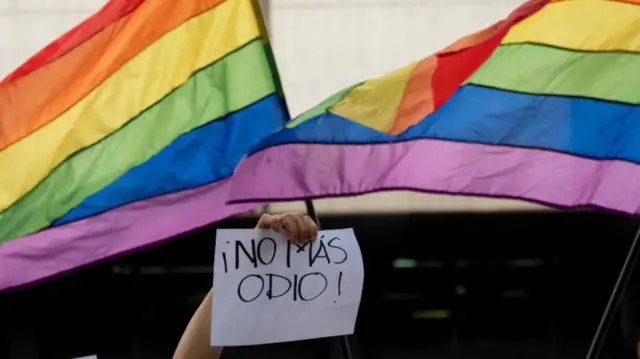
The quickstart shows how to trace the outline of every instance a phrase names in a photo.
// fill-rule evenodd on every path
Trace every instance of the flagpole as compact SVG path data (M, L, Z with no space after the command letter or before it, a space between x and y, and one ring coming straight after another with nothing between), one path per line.
M305 205L307 213L315 222L319 230L321 229L320 221L316 211L312 200L305 200ZM348 336L341 336L342 342L342 346L344 358L349 359L353 359L351 347L349 341Z
M280 93L282 103L288 119L291 119L290 111L286 99L275 57L270 42L270 38L268 28L268 18L265 18L265 12L263 8L268 7L268 4L263 0L252 0L254 8L258 15L258 19L260 23L261 31L268 42L266 45L266 49L277 83L277 89ZM307 213L315 222L319 230L322 229L312 200L306 200L305 203ZM345 359L353 359L352 353L349 341L347 336L342 336L343 355Z
M592 340L587 354L586 359L598 359L606 338L608 332L612 323L621 300L624 296L638 259L640 252L640 226L634 237L609 299Z

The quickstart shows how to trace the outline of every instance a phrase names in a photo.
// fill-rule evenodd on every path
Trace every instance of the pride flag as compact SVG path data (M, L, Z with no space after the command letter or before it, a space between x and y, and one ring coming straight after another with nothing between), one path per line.
M461 39L443 51L380 78L369 80L339 92L292 122L282 131L269 137L254 148L237 169L230 195L230 201L276 200L353 195L382 190L404 189L439 193L516 198L564 207L593 206L631 213L640 213L640 9L640 1L567 0L561 1L533 0L523 5L504 20L484 30Z
M229 177L250 146L281 127L288 118L279 94L279 87L258 5L253 0L135 0L112 0L99 12L44 49L0 84L0 290L30 282L98 260L144 246L249 209L251 205L226 205Z

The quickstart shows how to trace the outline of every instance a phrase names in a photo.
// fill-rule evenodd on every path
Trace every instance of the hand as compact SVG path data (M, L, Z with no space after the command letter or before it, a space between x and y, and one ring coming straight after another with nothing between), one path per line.
M318 233L318 229L316 224L308 215L299 213L284 213L286 214L277 215L263 214L260 219L256 227L260 229L271 229L277 231L287 231L290 240L294 243L302 244L316 239Z

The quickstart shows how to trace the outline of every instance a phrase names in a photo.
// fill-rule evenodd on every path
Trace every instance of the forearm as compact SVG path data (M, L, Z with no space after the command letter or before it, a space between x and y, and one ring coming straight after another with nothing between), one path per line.
M192 317L182 337L174 354L173 359L218 359L223 348L212 348L210 344L211 339L212 299L212 292L210 291ZM269 229L279 231L284 230L288 231L289 239L295 243L304 242L315 239L317 235L317 227L313 221L307 215L291 213L280 215L275 215L263 214L260 219L256 228L263 229Z
M212 348L210 344L211 337L212 299L212 292L210 291L192 317L182 337L174 354L173 359L218 359L223 348L214 347Z

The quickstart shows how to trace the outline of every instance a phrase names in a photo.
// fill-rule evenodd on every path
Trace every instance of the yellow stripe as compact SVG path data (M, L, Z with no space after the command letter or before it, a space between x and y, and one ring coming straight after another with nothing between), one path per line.
M386 131L393 123L394 118L403 95L411 73L417 62L414 63L390 73L382 77L366 81L366 82L350 91L341 101L330 109L331 112L382 132Z
M530 42L550 45L564 48L587 51L625 51L636 52L640 51L640 6L622 2L595 0L575 0L573 1L562 1L549 4L537 13L514 26L503 40L503 44Z
M640 4L640 0L598 0L601 1L608 1L619 2L623 2L635 4ZM584 1L582 0L549 0L549 2L553 2L568 1Z
M143 51L67 112L29 136L0 152L0 210L4 210L25 194L42 180L58 165L73 153L91 145L120 128L136 115L185 82L194 71L215 61L251 40L260 36L259 24L250 0L229 0L192 19L169 33ZM122 156L130 155L123 152Z

